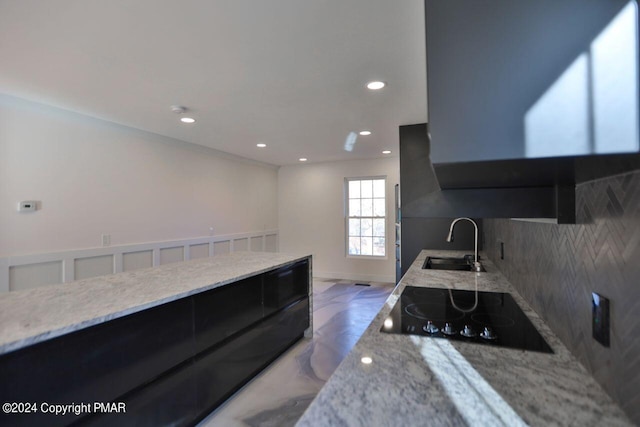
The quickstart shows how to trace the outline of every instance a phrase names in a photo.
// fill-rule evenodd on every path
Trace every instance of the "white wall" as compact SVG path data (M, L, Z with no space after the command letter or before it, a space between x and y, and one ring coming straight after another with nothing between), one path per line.
M308 252L313 254L313 264L314 276L358 280L395 282L394 186L399 182L399 158L386 158L381 159L293 165L281 167L278 174L279 192L279 224L280 250L284 252ZM346 258L344 195L344 178L364 176L387 176L387 256L385 260L373 259Z
M59 109L0 95L0 258L28 254L98 247L102 245L101 234L111 234L111 245L117 245L208 236L212 225L216 235L257 231L277 228L277 201L278 193L277 168L234 157L217 151ZM39 211L23 214L16 212L17 201L36 200L40 202Z

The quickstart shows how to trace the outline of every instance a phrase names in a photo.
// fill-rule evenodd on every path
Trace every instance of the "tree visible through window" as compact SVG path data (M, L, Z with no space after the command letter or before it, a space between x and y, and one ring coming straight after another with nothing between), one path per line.
M385 198L385 178L347 178L347 237L348 255L385 257L385 233L386 221Z

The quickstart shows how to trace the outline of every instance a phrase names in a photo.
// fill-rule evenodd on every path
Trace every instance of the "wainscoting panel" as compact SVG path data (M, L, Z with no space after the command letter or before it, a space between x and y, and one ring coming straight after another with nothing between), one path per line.
M142 251L123 253L123 271L131 271L144 268L148 268L153 266L153 251Z
M634 421L640 425L640 340L637 335L640 328L640 171L578 185L576 189L577 225L566 225L532 223L499 219L485 220L485 250L490 258L575 355ZM611 300L611 347L606 349L592 338L591 311L591 292L597 292ZM500 242L504 242L505 254L504 260L500 259Z
M233 251L247 251L249 248L249 239L247 238L242 238L238 239L234 239L233 242Z
M206 243L204 244L191 245L189 248L189 258L192 259L205 258L209 257L209 250L210 244Z
M75 280L84 279L113 273L114 269L114 259L113 255L103 255L103 256L80 258L76 259L74 263L74 276Z
M62 261L52 261L48 262L36 263L28 265L22 265L10 266L8 270L9 276L9 291L29 289L45 285L61 283L63 275L63 265Z
M221 241L219 242L215 242L214 245L214 254L222 254L231 252L231 241Z
M160 264L162 265L175 262L181 262L185 260L184 255L184 247L175 247L171 248L164 248L160 250Z
M259 252L263 251L263 236L259 236L255 237L250 238L250 250L255 252Z
M28 289L52 284L65 283L80 279L156 266L167 263L206 257L218 254L245 250L278 252L278 230L266 230L266 231L204 237L181 240L167 241L84 249L70 251L0 258L0 292Z

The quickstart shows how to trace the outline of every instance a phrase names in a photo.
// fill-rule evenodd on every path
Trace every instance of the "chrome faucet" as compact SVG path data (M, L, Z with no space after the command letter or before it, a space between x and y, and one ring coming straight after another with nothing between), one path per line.
M449 234L446 239L446 242L453 242L454 238L453 233L454 227L457 222L461 220L466 220L472 223L475 229L475 259L473 265L475 271L478 272L482 271L482 267L478 259L478 229L477 225L473 219L466 217L460 217L453 220L450 226Z

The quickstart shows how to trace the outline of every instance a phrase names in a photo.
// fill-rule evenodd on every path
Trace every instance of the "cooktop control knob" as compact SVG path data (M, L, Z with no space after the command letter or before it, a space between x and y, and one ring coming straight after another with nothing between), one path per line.
M445 323L445 325L442 331L445 335L455 335L456 333L456 331L450 323Z
M428 321L427 323L423 328L424 331L430 334L434 334L438 332L439 332L439 328L434 325L432 321Z
M475 337L477 335L475 331L468 325L465 325L464 328L460 333L462 336L469 338Z
M497 339L497 336L493 330L489 327L485 327L483 331L480 335L481 338L488 340L493 340Z

